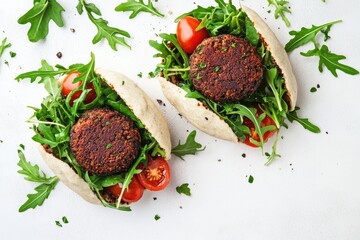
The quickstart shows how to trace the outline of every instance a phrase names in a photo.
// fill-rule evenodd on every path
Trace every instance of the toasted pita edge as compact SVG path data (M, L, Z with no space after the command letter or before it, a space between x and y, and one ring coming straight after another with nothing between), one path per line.
M169 160L171 156L171 142L169 129L166 121L162 113L156 106L150 98L137 84L127 77L121 73L100 68L95 69L95 71L110 87L114 89L127 105L139 119L143 123L145 127L155 139L159 144L159 145L165 152L165 159Z
M234 142L238 142L238 139L232 130L226 122L213 112L204 106L201 102L196 99L186 97L186 91L185 91L174 84L161 77L157 77L158 80L165 96L168 100L179 112L183 116L189 121L196 127L202 131L208 134L218 138Z
M265 43L266 48L270 51L272 56L283 75L285 83L285 87L287 90L286 95L286 99L289 106L289 111L294 111L297 99L297 84L295 76L292 70L291 64L287 54L283 46L279 41L274 33L270 28L258 14L254 11L246 6L242 5L241 8L247 15L250 20L252 21L255 28Z
M39 150L41 155L43 159L47 165L60 180L63 183L68 187L79 195L85 200L93 204L102 205L101 201L98 198L95 193L91 190L89 186L70 166L50 153L46 152L45 148L39 143Z

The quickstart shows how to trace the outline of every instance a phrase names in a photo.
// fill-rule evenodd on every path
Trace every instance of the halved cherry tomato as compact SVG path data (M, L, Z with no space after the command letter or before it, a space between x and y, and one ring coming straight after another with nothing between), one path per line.
M147 167L145 169L143 165L139 165L138 169L142 169L142 172L139 174L137 176L141 184L147 189L151 191L158 191L164 189L169 183L171 174L170 173L170 168L167 162L164 158L160 157L156 157L158 158L149 158Z
M82 74L80 73L75 71L70 73L64 78L64 79L62 83L62 94L65 98L66 97L70 94L71 91L77 88L81 85L82 81L81 80L75 83L73 83L74 79L80 76ZM85 104L92 102L96 97L97 96L94 87L92 83L87 84L87 89L91 89L91 90L87 95L84 101ZM72 106L74 101L81 96L82 92L83 91L79 90L74 93L71 97L70 104L70 106Z
M138 201L143 195L144 189L145 188L141 185L136 176L135 175L132 179L131 183L129 184L128 189L124 191L122 198L122 200L129 203ZM122 190L122 186L121 188L120 184L117 184L112 186L104 188L104 189L110 193L115 197L118 198L120 195Z
M253 123L251 120L245 117L244 118L243 125L249 127L251 134L251 136L254 140L259 141L260 141L259 135L256 133L254 124ZM264 118L261 123L261 127L269 126L271 125L276 126L275 122L267 115ZM274 129L276 130L273 130L265 132L263 138L264 142L266 142L270 137L276 133L278 129ZM259 146L257 146L250 142L250 136L248 135L246 135L246 139L245 139L244 143L255 148ZM259 108L261 107L256 106L257 111L256 113L256 117L258 117L264 112Z
M193 53L196 48L204 39L209 37L209 34L206 28L203 28L197 31L197 28L201 22L195 18L190 16L187 16L183 18L178 22L177 27L176 33L177 39L180 45L185 52L189 54Z

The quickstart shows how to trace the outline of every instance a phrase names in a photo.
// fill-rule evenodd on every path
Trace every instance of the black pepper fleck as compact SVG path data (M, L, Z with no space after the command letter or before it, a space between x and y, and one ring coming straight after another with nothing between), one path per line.
M157 199L157 197L153 197L153 200L156 201Z
M206 118L205 116L205 120L208 120L207 116Z
M320 84L317 84L317 88L320 88Z
M62 58L62 53L60 52L59 51L56 55L59 59Z
M75 33L75 29L74 28L70 28L70 31L73 33Z
M243 152L242 157L245 158L246 156L245 152L244 154Z

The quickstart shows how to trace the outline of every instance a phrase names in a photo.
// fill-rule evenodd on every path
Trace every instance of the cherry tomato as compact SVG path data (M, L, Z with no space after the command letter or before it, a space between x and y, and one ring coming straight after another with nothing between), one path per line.
M171 174L170 173L170 168L167 162L164 158L160 157L156 157L158 158L149 158L147 167L145 169L143 165L139 165L139 169L142 169L142 172L139 174L137 176L141 184L147 189L151 191L158 191L164 189L169 183Z
M259 141L260 141L259 135L256 133L254 125L251 120L245 117L244 118L243 125L244 125L250 128L251 136L254 140ZM264 119L263 119L261 123L261 127L269 126L271 125L276 126L275 122L268 116L266 115ZM273 135L277 132L277 129L276 129L274 130L273 130L265 132L263 138L264 142L265 142ZM248 135L246 135L246 139L245 139L244 143L252 147L256 148L257 146L250 142L250 136ZM263 112L260 108L257 105L256 110L257 108L256 117L260 116Z
M75 71L70 73L64 78L64 79L62 83L62 94L65 98L66 97L70 94L71 91L80 86L82 82L81 80L73 84L73 80L81 75L81 73ZM92 102L96 97L97 96L94 87L92 83L87 84L87 88L92 90L87 94L87 95L84 101L85 104ZM70 104L70 106L72 106L74 101L81 96L82 92L83 91L79 90L74 93L71 97Z
M183 18L178 22L177 27L176 33L177 39L180 45L185 52L189 54L193 53L196 48L204 39L209 37L209 35L207 29L203 28L197 31L196 29L199 25L201 22L195 18L188 16L187 16Z
M143 195L144 189L145 188L141 185L136 176L135 175L132 179L131 183L129 185L128 189L124 191L122 198L122 200L129 203L138 201ZM118 184L108 187L105 188L105 191L107 191L117 198L120 196L122 190L122 186L121 188L120 184Z

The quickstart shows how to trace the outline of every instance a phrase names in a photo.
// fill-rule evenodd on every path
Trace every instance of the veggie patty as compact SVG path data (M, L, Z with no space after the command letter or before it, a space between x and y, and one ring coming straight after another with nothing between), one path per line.
M255 91L259 86L263 78L263 68L261 59L256 50L251 44L244 39L228 34L225 34L205 39L196 49L194 53L190 57L190 76L196 90L211 100L218 102L230 102L239 101L245 98Z
M140 132L131 119L116 111L105 108L96 108L84 112L76 124L72 127L70 137L70 148L80 166L91 173L96 175L103 176L127 171L139 155L141 147L141 141Z

